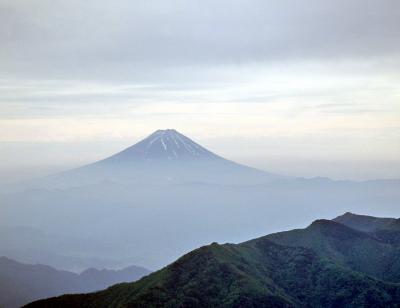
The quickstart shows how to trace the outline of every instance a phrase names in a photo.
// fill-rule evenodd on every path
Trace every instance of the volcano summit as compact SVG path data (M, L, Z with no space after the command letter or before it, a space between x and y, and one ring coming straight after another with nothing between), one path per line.
M200 159L204 160L211 159L222 159L222 158L211 152L185 136L173 129L168 129L164 130L158 130L143 140L132 146L108 158L103 162L121 161L128 162L146 160L150 161L163 160L191 160Z

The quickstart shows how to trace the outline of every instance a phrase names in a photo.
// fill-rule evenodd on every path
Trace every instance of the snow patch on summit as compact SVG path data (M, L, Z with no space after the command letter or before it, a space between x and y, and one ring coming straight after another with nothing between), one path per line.
M170 160L216 159L220 159L222 158L204 148L192 140L173 129L168 129L164 130L158 130L140 142L105 160L108 161L131 161L144 160L148 161L165 159Z

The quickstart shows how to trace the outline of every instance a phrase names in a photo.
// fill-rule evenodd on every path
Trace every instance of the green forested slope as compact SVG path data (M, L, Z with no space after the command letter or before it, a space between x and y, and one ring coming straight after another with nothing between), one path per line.
M134 283L116 285L101 292L78 295L68 295L32 303L28 307L400 307L400 284L396 283L400 274L398 247L381 240L367 232L362 232L336 222L324 220L318 220L305 229L274 234L236 245L230 244L220 245L215 243L202 247L187 254L168 266Z

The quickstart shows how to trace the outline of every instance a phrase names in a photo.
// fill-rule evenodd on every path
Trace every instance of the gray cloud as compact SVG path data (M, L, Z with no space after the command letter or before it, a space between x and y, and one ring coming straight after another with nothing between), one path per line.
M400 2L395 0L351 0L325 1L315 0L293 1L238 1L186 1L182 0L166 1L121 1L113 2L102 0L92 1L16 1L2 1L0 8L0 38L2 46L0 53L0 63L3 68L3 75L26 76L50 76L54 78L93 78L106 79L131 78L152 79L156 71L171 67L241 64L274 61L353 58L385 58L398 63L400 42L398 38L400 26Z

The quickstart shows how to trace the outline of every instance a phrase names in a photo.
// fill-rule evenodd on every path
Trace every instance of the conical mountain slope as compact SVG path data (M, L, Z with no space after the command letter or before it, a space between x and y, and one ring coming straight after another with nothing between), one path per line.
M48 184L55 184L79 186L77 185L110 182L116 183L154 184L176 183L183 184L193 183L214 184L241 184L250 185L266 183L283 177L239 164L223 158L213 153L182 134L173 129L157 130L146 138L130 147L107 158L86 166L56 175L48 179Z
M102 163L131 162L172 160L177 161L189 160L209 160L222 159L222 158L204 148L192 140L173 129L168 129L164 130L157 130L149 136L136 144L100 162Z

